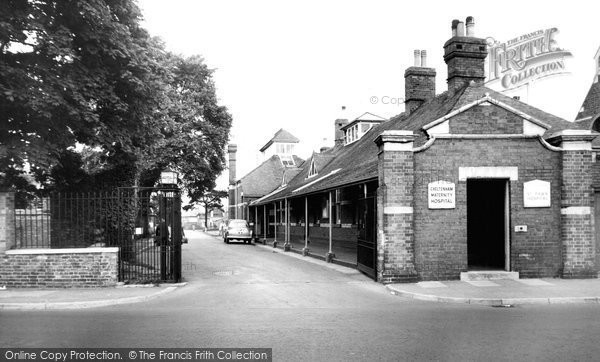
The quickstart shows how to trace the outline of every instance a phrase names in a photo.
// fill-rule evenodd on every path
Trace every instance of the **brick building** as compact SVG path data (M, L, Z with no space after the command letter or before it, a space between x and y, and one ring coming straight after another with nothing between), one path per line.
M233 219L248 219L248 204L253 201L268 194L279 187L284 182L292 178L300 171L299 166L305 161L296 155L296 146L300 141L285 129L280 129L260 150L263 162L240 179L236 179L237 157L237 145L232 144L228 146L229 161L228 218Z
M597 277L599 244L596 240L593 179L597 175L592 148L597 129L584 122L570 122L542 111L484 86L484 62L487 55L486 41L475 36L473 17L464 22L452 22L452 36L444 45L444 59L448 67L447 90L436 95L435 82L436 70L426 67L426 51L415 51L415 64L405 71L405 112L386 121L365 118L352 121L334 120L335 147L314 154L304 163L296 176L281 183L277 189L251 202L248 217L254 223L256 234L273 241L275 246L336 262L351 264L380 282L457 279L478 271L495 271L507 277ZM268 216L274 227L270 232L259 223ZM348 134L351 129L361 129L357 134Z
M599 47L594 57L595 73L590 88L586 97L583 102L578 114L576 118L576 122L587 122L590 126L595 127L594 130L599 132L600 128L600 124L596 124L600 116L600 47Z

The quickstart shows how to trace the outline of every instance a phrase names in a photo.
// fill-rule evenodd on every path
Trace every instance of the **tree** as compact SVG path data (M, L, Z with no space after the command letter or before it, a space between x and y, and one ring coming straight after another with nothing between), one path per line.
M207 230L208 228L208 216L209 210L216 208L222 209L223 207L221 200L227 196L227 191L215 190L211 190L213 191L208 192L202 196L196 201L204 207L205 215L205 220L204 225ZM183 209L190 209L193 205L188 205Z
M13 188L23 195L54 189L87 190L102 187L143 185L150 186L155 184L161 169L171 166L179 170L184 179L183 185L194 202L214 187L214 179L224 169L225 149L232 120L226 108L218 105L212 73L198 56L186 58L167 52L161 40L152 37L140 26L141 14L134 1L128 0L3 0L0 15L0 188Z
M148 170L169 166L178 170L182 176L183 182L182 186L187 192L192 204L197 202L215 187L215 176L221 173L225 166L225 146L228 140L231 123L231 117L225 107L218 105L214 83L212 79L212 71L203 62L202 58L197 56L185 57L169 54L167 67L172 70L173 79L168 88L168 102L163 109L165 122L163 125L161 142L157 142L153 150L154 154L149 158L156 161L153 165L149 165Z
M108 158L122 150L131 152L144 147L148 141L161 135L155 126L152 111L158 103L163 73L160 65L148 50L158 45L139 24L141 13L133 1L105 0L83 1L35 1L5 0L0 13L0 100L1 118L0 138L3 144L2 167L23 175L28 167L42 185L49 180L49 170L56 165L67 150L79 143L101 148ZM3 177L3 186L12 186L13 180Z

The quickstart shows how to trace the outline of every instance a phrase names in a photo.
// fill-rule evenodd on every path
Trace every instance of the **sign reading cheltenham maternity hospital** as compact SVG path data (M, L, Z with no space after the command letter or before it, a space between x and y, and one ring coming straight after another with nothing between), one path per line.
M428 203L430 209L455 209L455 184L451 182L445 181L438 181L436 182L432 182L428 184Z
M520 36L503 43L497 42L492 38L488 38L488 77L486 85L498 82L505 90L513 89L539 79L560 74L566 73L565 64L565 58L573 55L569 52L558 47L554 36L558 33L557 27L544 30L540 30Z

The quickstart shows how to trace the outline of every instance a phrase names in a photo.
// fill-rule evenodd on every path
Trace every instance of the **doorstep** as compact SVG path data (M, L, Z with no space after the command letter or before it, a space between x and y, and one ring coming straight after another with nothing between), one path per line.
M474 281L497 280L519 280L519 272L514 272L495 270L480 270L476 271L460 272L460 281Z

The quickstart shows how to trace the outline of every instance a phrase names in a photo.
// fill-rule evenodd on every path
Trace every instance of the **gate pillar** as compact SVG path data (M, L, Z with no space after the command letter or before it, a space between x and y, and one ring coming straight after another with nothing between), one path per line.
M561 234L563 254L563 278L584 278L597 277L595 234L592 181L592 169L594 161L592 157L592 146L591 141L599 134L586 130L565 130L553 135L549 141L562 147L562 174L561 197Z
M9 250L14 246L15 242L15 192L0 192L0 254L4 253L5 250Z
M417 273L415 267L413 217L414 160L413 151L414 135L412 131L394 130L386 130L374 140L379 148L378 160L379 186L377 201L377 224L378 228L377 239L377 280L384 283L401 282L411 282L417 280Z

